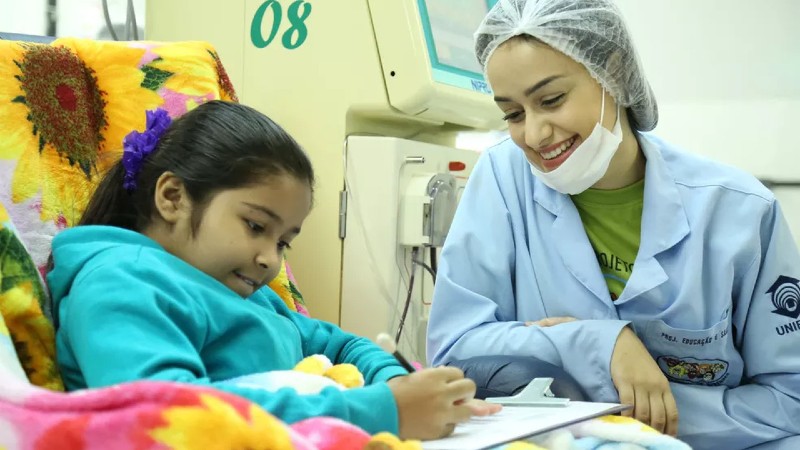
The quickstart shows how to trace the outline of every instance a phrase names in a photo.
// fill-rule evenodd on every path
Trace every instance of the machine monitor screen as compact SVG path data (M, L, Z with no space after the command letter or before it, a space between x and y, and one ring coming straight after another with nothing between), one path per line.
M424 30L434 80L440 83L484 93L492 93L483 76L481 68L474 54L473 41L473 34L489 10L498 0L418 0L420 13Z

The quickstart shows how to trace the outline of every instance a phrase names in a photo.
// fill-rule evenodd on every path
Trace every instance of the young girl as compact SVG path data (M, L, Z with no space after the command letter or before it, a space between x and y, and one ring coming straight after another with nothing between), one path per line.
M633 405L632 415L662 431L676 435L697 449L800 448L800 285L800 257L775 196L749 174L685 152L651 134L658 118L655 98L647 82L620 13L611 0L499 0L476 31L476 51L512 137L483 154L469 180L443 250L429 323L428 354L436 365L488 354L530 356L565 368L595 401L620 401Z
M123 157L102 180L78 226L60 233L53 241L53 268L47 277L58 315L57 350L61 370L68 389L93 388L142 379L162 380L209 385L243 396L289 423L313 416L334 416L348 421L370 432L389 431L406 438L427 439L441 436L474 413L490 413L486 406L470 402L476 386L456 369L430 369L408 375L391 356L367 340L343 332L338 327L294 313L265 284L278 274L283 252L298 234L311 207L314 178L311 162L293 139L267 117L244 105L215 101L201 105L172 123L165 111L148 112L147 130L126 136ZM290 369L305 356L322 353L335 363L352 363L363 373L367 387L342 391L331 387L316 395L301 396L289 388L274 392L233 386L223 381L251 374Z

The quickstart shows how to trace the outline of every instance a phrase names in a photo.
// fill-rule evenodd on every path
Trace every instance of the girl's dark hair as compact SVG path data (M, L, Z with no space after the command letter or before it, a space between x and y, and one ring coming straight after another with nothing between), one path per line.
M192 218L193 230L199 226L204 208L214 195L220 191L244 187L274 175L288 174L306 182L313 190L314 174L310 160L295 140L285 131L265 115L250 107L241 104L222 101L210 101L199 106L174 121L159 141L157 148L146 158L136 179L137 188L129 193L123 186L125 170L120 160L104 176L77 225L109 225L141 232L155 214L155 188L158 178L169 170L182 180L195 207Z

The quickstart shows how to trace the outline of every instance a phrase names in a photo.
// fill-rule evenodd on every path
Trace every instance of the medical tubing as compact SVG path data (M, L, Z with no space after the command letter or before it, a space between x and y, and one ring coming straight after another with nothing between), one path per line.
M438 271L437 252L436 247L432 246L429 248L430 266L432 271L432 275L434 279L434 283L435 285L436 275Z
M120 41L116 34L109 14L107 0L103 0L102 3L105 20L107 26L112 37L116 41Z
M411 260L412 264L406 299L401 317L399 322L398 329L395 339L395 342L400 342L400 339L404 325L405 320L410 306L414 283L417 261L417 255L420 247L413 247L412 250Z

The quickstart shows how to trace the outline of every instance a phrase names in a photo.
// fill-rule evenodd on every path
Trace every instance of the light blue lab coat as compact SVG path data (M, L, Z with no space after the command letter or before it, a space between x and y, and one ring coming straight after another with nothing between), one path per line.
M647 160L640 247L631 277L619 299L614 303L571 197L553 191L534 177L521 150L508 140L483 153L469 180L442 253L428 329L428 354L432 364L489 354L530 355L565 368L595 401L619 401L610 373L610 362L617 335L629 323L667 376L679 408L679 437L696 448L738 449L777 440L770 448L786 448L787 438L797 444L800 431L800 256L774 195L749 174L682 151L647 133L638 137ZM523 326L523 322L558 316L572 316L581 320L546 328Z

